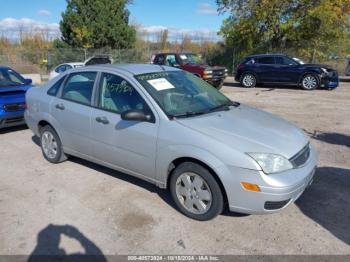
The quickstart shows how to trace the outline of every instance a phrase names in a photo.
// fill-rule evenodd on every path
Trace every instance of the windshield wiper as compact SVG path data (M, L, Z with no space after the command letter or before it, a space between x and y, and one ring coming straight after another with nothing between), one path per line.
M194 116L202 115L206 113L207 112L197 112L189 111L183 114L170 115L168 116L172 119L177 118L186 118Z
M230 101L230 102L225 103L218 106L212 108L207 111L210 112L225 111L229 111L230 110L230 106L233 106L238 107L240 104L239 103Z

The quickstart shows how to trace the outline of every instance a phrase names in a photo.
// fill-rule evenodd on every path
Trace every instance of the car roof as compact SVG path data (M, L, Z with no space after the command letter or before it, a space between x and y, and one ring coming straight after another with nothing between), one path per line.
M72 62L68 63L64 63L59 65L69 65L73 66L80 65L84 65L84 63L82 62Z
M4 65L0 65L0 69L12 69L9 67Z
M84 67L84 69L97 70L104 70L108 69L109 70L124 71L128 73L130 73L134 75L152 73L164 71L180 71L182 70L172 67L149 64L103 64L99 65L93 65Z
M246 57L248 58L254 58L263 57L278 56L287 56L284 54L277 53L273 54L260 54L250 55Z
M159 53L154 54L157 55L166 55L173 54L177 55L184 54L196 54L192 52L161 52Z

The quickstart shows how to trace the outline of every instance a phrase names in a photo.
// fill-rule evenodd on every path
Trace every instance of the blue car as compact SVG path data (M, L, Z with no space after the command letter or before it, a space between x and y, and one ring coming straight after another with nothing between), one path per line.
M330 89L335 89L339 84L339 80L337 71L326 65L310 64L305 64L302 60L284 55L276 54L265 54L263 55L254 55L246 57L241 64L237 67L237 71L235 76L235 80L241 83L242 87L253 87L259 84L267 84L292 85L299 86L306 90L313 90L322 87Z
M0 129L6 127L21 125L25 124L24 118L25 102L25 95L28 89L31 87L32 81L31 79L25 79L18 73L10 68L4 66L0 66Z

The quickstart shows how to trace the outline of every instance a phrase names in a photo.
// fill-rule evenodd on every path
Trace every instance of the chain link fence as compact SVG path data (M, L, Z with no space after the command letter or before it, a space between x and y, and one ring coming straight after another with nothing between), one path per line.
M152 55L156 52L155 50L145 49L138 50L134 49L126 50L96 49L57 49L45 50L5 49L0 49L0 64L9 66L15 69L21 73L33 73L46 74L55 67L60 64L72 62L83 62L94 56L103 55L107 55L112 59L114 63L150 63Z
M7 49L0 49L0 64L10 66L19 72L24 74L29 73L36 73L45 75L58 65L63 63L76 62L83 62L89 58L98 55L107 55L112 59L114 63L150 63L153 54L157 53L159 50L147 48L141 49L120 50L106 49L61 49L39 50L31 50L19 48L11 48ZM344 75L345 69L348 62L348 57L343 55L330 54L319 56L316 51L312 58L309 56L304 56L296 50L268 50L258 53L281 53L286 54L292 57L296 57L308 63L328 64L338 70L340 75ZM204 50L203 56L210 65L217 65L226 66L230 72L234 73L236 67L241 62L242 58L237 52L234 47L217 47L212 50Z

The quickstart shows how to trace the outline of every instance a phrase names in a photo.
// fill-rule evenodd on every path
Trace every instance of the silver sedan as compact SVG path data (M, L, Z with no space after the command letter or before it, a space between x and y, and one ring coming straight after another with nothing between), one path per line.
M49 162L56 163L64 161L70 154L148 181L162 188L169 188L172 196L179 210L186 215L196 220L209 220L221 213L226 208L237 213L260 214L272 213L284 209L298 198L312 181L317 162L317 154L304 132L292 124L274 115L230 100L203 80L191 74L175 68L153 65L130 65L109 65L93 66L72 70L52 80L42 87L30 89L26 96L27 109L25 113L26 122L32 131L40 138L43 155Z

